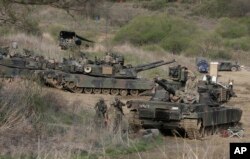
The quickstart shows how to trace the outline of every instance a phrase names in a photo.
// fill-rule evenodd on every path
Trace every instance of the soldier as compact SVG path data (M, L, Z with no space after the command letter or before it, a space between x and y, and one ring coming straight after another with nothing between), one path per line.
M9 56L12 57L13 57L17 54L18 44L16 41L13 41L11 44L10 51L9 52Z
M171 102L182 103L180 102L189 103L198 103L199 101L198 85L198 81L196 80L196 76L192 75L188 75L188 79L185 85L185 87L184 92L180 90L175 91L175 95L171 94L170 93L170 98Z
M176 95L170 94L170 100L171 102L180 103L182 102L184 94L184 92L179 90L177 90L176 89L175 94Z
M105 59L105 63L110 64L111 64L112 60L113 62L113 57L109 54L111 53L106 53Z
M96 111L95 120L96 126L99 127L101 126L101 128L104 127L106 121L107 113L106 115L107 109L107 105L105 103L103 98L100 98L98 102L96 103L95 107L94 107Z
M199 100L198 87L198 82L195 75L189 75L189 77L186 83L184 92L185 92L184 98L183 99L184 103L190 103L190 102L192 103L197 102L198 104Z
M123 108L122 107L126 105L124 103L120 101L118 97L115 97L115 101L110 105L113 106L115 110L115 115L114 120L113 131L116 133L120 127L122 120L122 118L124 114L123 112Z
M85 55L85 57L83 57L82 62L83 65L88 64L88 59Z
M233 80L229 80L228 85L229 85L229 89L233 90L233 85L234 81Z
M230 97L237 97L237 96L234 91L233 88L234 80L229 80L228 84L229 94Z

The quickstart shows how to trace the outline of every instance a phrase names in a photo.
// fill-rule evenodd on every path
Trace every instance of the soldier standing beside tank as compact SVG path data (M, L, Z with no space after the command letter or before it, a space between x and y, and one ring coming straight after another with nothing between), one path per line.
M123 114L123 109L122 107L126 105L124 103L120 101L118 97L115 97L115 101L110 105L113 106L115 110L115 115L114 119L113 132L115 132L116 133L119 129L121 125L122 120L124 113Z
M94 107L96 111L95 120L96 127L100 127L101 128L105 127L105 124L107 116L107 105L105 103L103 98L100 98L98 102L96 103L95 107Z

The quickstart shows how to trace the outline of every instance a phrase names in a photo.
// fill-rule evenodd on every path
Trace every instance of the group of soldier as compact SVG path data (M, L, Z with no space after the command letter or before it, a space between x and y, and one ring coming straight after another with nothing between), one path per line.
M105 128L107 128L109 124L109 116L107 104L105 102L103 98L100 98L98 102L94 105L96 106L94 107L96 112L95 117L95 124L96 128L100 129ZM122 107L126 105L117 97L115 97L114 102L113 101L110 105L111 107L109 108L113 109L115 114L114 115L113 128L113 132L116 133L120 130L121 130L121 125L123 118L124 114L123 109Z

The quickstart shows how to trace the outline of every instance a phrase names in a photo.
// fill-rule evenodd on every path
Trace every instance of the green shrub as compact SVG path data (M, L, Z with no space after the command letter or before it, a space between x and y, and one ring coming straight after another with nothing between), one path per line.
M169 51L175 54L179 54L179 53L187 48L188 48L189 44L189 40L191 39L184 37L177 37L179 38L174 37L172 38L167 38L162 41L161 45L164 49Z
M120 43L128 41L129 42L135 45L151 44L160 42L165 36L167 32L171 29L171 25L161 16L141 16L136 18L130 23L121 29L116 35L114 39L114 41L120 42Z
M241 24L244 24L247 28L248 32L248 36L250 36L250 18L248 17L242 17L244 18L239 18L237 22Z
M142 3L142 7L150 10L157 10L161 9L165 7L167 3L167 0L154 0L150 1L146 1Z
M232 55L230 51L226 50L216 50L214 51L209 53L209 57L212 59L219 59L228 60L232 58Z
M242 24L236 21L226 18L222 20L219 27L217 28L216 32L222 36L224 38L237 38L247 35L249 30L248 31L248 27L244 24Z
M161 15L155 15L153 16L141 16L136 18L130 23L126 26L121 29L115 36L114 41L117 43L129 42L134 45L140 45L138 46L155 44L159 45L166 50L176 53L179 53L189 47L191 41L194 36L198 33L195 25L188 23L183 19L169 16Z
M249 51L250 49L250 37L241 37L243 38L231 39L225 40L225 42L224 42L226 47L229 47L235 50L240 50Z
M204 1L194 9L194 13L196 14L203 15L211 17L238 17L246 15L250 10L250 4L249 0L208 0Z

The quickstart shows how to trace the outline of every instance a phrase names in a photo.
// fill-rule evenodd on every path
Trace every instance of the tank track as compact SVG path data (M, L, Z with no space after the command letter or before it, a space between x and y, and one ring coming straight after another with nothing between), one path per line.
M51 86L60 89L64 89L74 93L94 94L100 94L109 95L109 94L117 96L118 95L122 96L126 96L130 95L135 97L140 95L141 91L142 92L146 90L141 90L135 89L137 90L122 89L118 89L100 88L86 88L78 87L73 83L63 83L59 80L51 78L44 78L45 82L46 83Z

